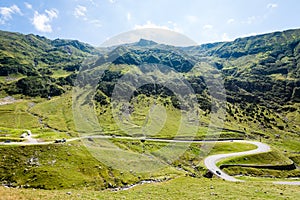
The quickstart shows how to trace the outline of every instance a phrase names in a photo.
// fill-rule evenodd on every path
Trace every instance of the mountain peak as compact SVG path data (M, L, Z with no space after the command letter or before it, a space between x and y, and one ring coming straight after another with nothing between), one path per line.
M149 46L156 45L159 44L151 40L147 40L142 38L136 43L135 42L135 46Z

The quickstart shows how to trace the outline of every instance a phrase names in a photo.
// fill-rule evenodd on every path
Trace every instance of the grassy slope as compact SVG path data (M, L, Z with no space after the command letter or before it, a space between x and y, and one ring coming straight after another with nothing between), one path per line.
M21 146L17 147L9 146L0 147L0 153L2 158L1 163L1 180L5 183L10 183L16 186L26 186L36 188L49 189L72 188L81 188L86 187L96 189L104 189L102 188L121 186L139 181L138 176L130 173L131 172L121 172L106 166L91 156L85 147L79 142L73 142L66 145L55 144L51 145L29 146ZM171 175L175 173L173 169L168 170L156 172L156 177L167 174ZM141 174L140 176L145 178L150 176Z
M55 97L50 100L41 102L30 109L30 112L41 117L46 124L50 127L57 130L64 132L70 132L74 133L75 129L73 119L72 106L72 102L71 95L68 93L59 97Z
M26 130L31 130L35 137L45 140L52 140L64 137L68 138L74 134L74 128L72 116L72 112L67 99L71 99L67 96L61 96L53 99L49 101L41 99L25 99L15 103L0 106L0 112L1 116L0 121L0 131L4 133L0 135L4 140L7 136L14 140L19 139L21 134Z
M73 142L66 144L56 144L32 146L0 146L0 167L1 181L4 183L9 183L15 186L27 185L29 187L48 189L77 188L81 188L85 187L93 189L101 189L111 187L118 187L136 182L140 180L152 178L157 179L193 174L200 176L205 172L199 153L201 154L201 144L192 144L183 155L176 160L160 170L153 172L136 173L125 170L121 171L113 169L102 163L92 156L85 146L80 142ZM217 144L212 153L229 152L236 151L237 147L240 151L245 150L254 149L252 145L237 144L237 146L225 144L227 145ZM145 153L155 155L163 161L167 155L156 154L156 150L160 149L164 143L145 142L144 147ZM123 142L114 141L120 145L119 146L127 149L131 149L131 151L142 152L142 146L139 141ZM177 152L176 148L181 148L181 145L172 150ZM181 167L184 170L179 170L175 167Z
M242 156L234 158L230 158L222 161L217 165L228 164L239 164L260 165L271 165L275 166L292 164L294 161L297 166L299 163L297 155L291 154L285 154L274 148L271 152L264 153L246 156ZM300 169L288 170L261 169L257 168L245 167L232 166L224 169L225 172L232 175L242 175L258 177L268 177L287 178L292 177L299 178L300 174Z
M8 139L19 139L20 134L27 129L31 129L37 138L52 141L58 138L70 138L71 135L75 136L75 130L72 117L71 98L70 93L65 95L47 100L36 99L34 100L25 100L16 103L3 106L0 107L0 112L6 113L11 117L8 124L6 118L0 118L0 124L2 120L3 126L11 128L1 128L2 132L2 140ZM187 174L194 174L201 177L205 171L205 167L201 161L204 157L199 157L200 146L195 144L190 146L185 152L180 151L181 157L170 164L174 167L180 167L185 170ZM251 160L258 165L268 163L277 162L284 163L285 160L281 153L287 149L287 156L294 156L289 152L295 152L299 151L299 141L291 135L287 134L284 138L280 138L272 141L272 138L264 141L270 143L280 149L277 156L273 157L268 154L264 155L265 157L261 159ZM172 137L171 133L176 131L177 127L172 125L180 123L179 113L171 106L167 106L166 112L168 117L165 126L155 135L148 135L152 137L163 137L161 138ZM109 134L117 134L114 132L112 133L108 130L117 131L118 127L113 120L111 113L109 111L109 107L98 107L98 112L102 113L99 118L100 126ZM157 143L156 148L149 149L150 145L146 142L144 146L140 141L133 143L130 141L116 141L117 146L124 149L128 149L135 152L140 153L144 151L152 152L160 148ZM139 99L140 105L135 104L135 110L132 116L131 120L138 125L143 126L143 121L149 111L149 106L146 105L147 99L143 100ZM211 154L248 150L250 147L239 145L233 146L228 142L223 144L218 144L212 149ZM206 134L207 128L201 126L198 130L197 137L202 138ZM163 160L168 160L168 154L164 155L160 155L153 153ZM247 169L242 172L247 174L254 173L252 169ZM283 177L291 176L295 176L294 172L287 172ZM258 174L269 175L270 171L263 171ZM238 168L230 173L235 174L242 169ZM277 177L282 177L278 172L271 174ZM137 129L129 123L128 127L132 130ZM158 123L155 118L150 118L156 123ZM15 130L13 127L19 127ZM238 159L236 163L241 162ZM107 112L103 112L105 108ZM232 133L231 136L237 133ZM19 116L21 112L22 117ZM42 118L42 124L40 121ZM228 133L228 131L223 133Z
M13 104L9 104L0 106L0 111L1 115L0 122L0 127L3 127L17 129L27 129L38 128L39 126L38 119L31 115L27 112L28 106L29 101L21 101L23 102L18 102Z
M19 190L0 187L0 194L3 200L14 199L90 199L227 199L246 199L244 200L253 199L297 199L300 194L299 186L295 186L273 185L270 183L255 182L239 183L224 182L217 179L208 180L210 179L200 178L182 177L167 182L141 185L125 191L111 192L113 191L103 191L73 190L59 190L53 191L41 190L21 189ZM67 192L72 192L69 196Z
M283 156L282 152L285 152L284 156L292 157L299 164L299 157L296 153L300 151L299 147L300 143L297 133L300 129L299 122L299 105L295 104L287 105L278 110L271 110L259 105L249 111L233 103L231 107L233 114L227 116L225 127L231 129L245 132L247 137L254 139L266 138L266 142L278 148L281 152L255 155L248 158L246 163L265 164L268 162L273 163L283 163L287 161ZM55 98L49 101L41 100L34 100L35 106L29 109L31 100L26 100L13 104L0 107L0 127L6 127L1 129L1 140L9 138L15 139L19 139L19 135L26 129L30 129L40 138L51 140L57 138L75 136L75 129L72 121L71 98L70 93L63 96ZM37 187L48 187L52 188L63 187L69 187L72 182L79 187L84 185L88 182L94 183L91 177L96 177L99 171L93 170L89 168L92 163L82 158L86 151L83 147L79 145L74 149L70 146L70 150L78 158L85 160L83 163L77 162L66 156L67 149L57 149L55 156L64 159L59 167L66 166L58 172L46 164L39 168L29 170L30 175L38 174L39 178L46 180L50 176L51 183L38 181L32 184L38 184ZM189 149L176 161L172 165L177 167L179 166L189 173L196 173L204 168L195 168L201 159L196 156L200 148L192 144ZM179 112L171 107L168 107L166 111L168 118L166 125L154 136L163 138L166 137L173 137L177 127L179 120ZM265 55L258 55L237 59L229 65L224 65L224 69L237 68L239 73L246 74L251 73L251 64L250 60L257 64L260 60L259 56ZM274 175L278 177L299 176L299 172L277 172L279 171L245 169L235 168L231 173L241 172L244 174L254 174L262 176L269 175ZM98 112L103 114L99 117L100 124L109 131L115 131L119 129L112 119L112 115L109 112L109 108L98 107ZM139 126L142 126L146 115L150 108L144 105L146 101L134 106L137 108L132 115L132 121ZM11 150L12 158L13 163L26 160L28 156L33 155L37 152L48 152L44 149L35 149L35 147L28 147L36 150L29 150L30 154L20 153L19 157ZM140 153L144 149L139 142L132 144L132 142L115 142L122 148L126 148ZM241 150L239 146L233 147L224 145L222 149L214 150L210 153L227 152L235 150ZM10 176L14 173L23 174L22 170L27 171L22 163L19 169L12 165L10 167L17 172L9 171L6 175ZM61 69L55 70L52 76L56 78L65 76L69 74ZM272 74L272 79L278 80L286 79L293 80L295 79L280 74ZM203 138L207 130L205 127L201 127L197 133L197 138ZM26 175L20 179L18 183L23 184L32 181L30 176L29 179ZM241 135L228 131L222 134L227 137L237 137ZM156 127L160 122L153 117L150 121ZM129 132L138 128L128 123ZM81 164L85 170L91 171L91 174L85 172L78 168ZM245 162L244 158L239 158L233 163ZM41 159L48 159L48 155L41 153ZM206 116L202 121L209 122L209 116ZM1 82L8 81L3 77L1 77ZM111 177L105 176L104 180L110 180ZM294 108L294 111L289 112L289 107ZM275 134L281 135L279 138L275 138ZM130 180L137 180L134 175ZM19 77L17 76L12 82L16 81ZM39 67L44 68L43 62ZM118 184L118 179L113 181ZM154 133L148 133L152 137ZM33 182L37 180L33 176ZM62 177L68 177L63 181ZM7 149L1 148L2 152ZM146 148L147 152L152 150ZM265 123L269 120L272 123ZM121 175L115 172L118 177Z

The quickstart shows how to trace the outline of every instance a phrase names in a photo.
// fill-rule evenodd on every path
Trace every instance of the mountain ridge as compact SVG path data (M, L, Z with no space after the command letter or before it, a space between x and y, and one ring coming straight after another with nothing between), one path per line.
M191 176L193 180L209 174L201 163L203 158L207 153L207 146L191 142L195 140L228 140L216 144L212 150L208 149L212 154L251 150L251 146L230 142L237 139L262 141L272 146L272 152L234 159L230 164L243 163L264 166L271 163L277 166L289 162L299 166L300 101L300 60L299 29L280 33L272 33L261 36L239 39L228 43L224 42L188 47L177 47L141 40L139 45L131 44L99 49L75 40L50 40L41 36L16 34L0 31L0 140L4 142L25 140L19 136L29 131L36 140L50 142L45 145L27 145L15 146L8 143L1 147L1 183L10 187L24 187L54 190L59 189L80 188L101 190L105 189L120 188L146 180L166 180L181 176ZM136 161L132 170L118 170L106 162L116 154L109 143L116 147L118 152L129 152L137 156L150 156L169 165L166 169L153 173L134 173ZM238 166L228 167L226 173L249 176L286 178L299 177L299 169L291 170L256 169ZM188 141L192 143L183 148L184 142L174 146L164 142L157 142L161 139ZM120 159L132 162L132 156L127 157L125 153L113 157L118 163ZM92 134L110 138L107 142L97 140ZM100 160L95 159L93 152L104 153ZM185 151L173 160L171 152L176 154L180 151ZM62 137L67 139L67 144L60 143ZM100 147L96 150L88 151L88 147ZM82 136L81 140L75 140ZM154 137L157 141L151 141Z
M118 78L122 77L126 71L134 66L139 70L139 66L147 64L165 66L184 76L194 91L201 109L209 112L212 104L205 78L208 74L218 74L223 78L226 91L226 100L232 106L244 110L240 116L249 115L245 111L254 112L258 105L275 113L279 110L286 114L290 111L298 112L296 104L300 102L300 29L281 31L261 35L239 38L230 42L223 42L187 47L177 47L159 44L148 40L142 39L137 43L122 45L102 51L90 45L74 40L66 40L60 39L50 40L44 37L31 34L27 35L0 31L0 38L1 42L0 49L0 67L1 83L0 88L3 97L7 95L22 95L29 97L39 97L58 96L69 91L73 86L78 74L87 71L97 74L97 69L105 63L110 63L111 67L103 71L102 80L104 76L106 81L93 80L98 83L96 99L101 103L110 102L111 95ZM146 92L147 88L153 90L155 86L143 87L139 92L150 96L155 94L166 98L170 92L158 87L155 92ZM266 127L273 127L275 122L262 120L261 124ZM88 57L98 58L91 63L83 64ZM172 105L179 108L176 98L172 98ZM90 79L96 78L101 80L101 77L89 75ZM299 127L295 129L290 126L289 130L297 131ZM233 115L237 121L240 117ZM282 118L281 123L286 124ZM228 113L233 110L228 108Z

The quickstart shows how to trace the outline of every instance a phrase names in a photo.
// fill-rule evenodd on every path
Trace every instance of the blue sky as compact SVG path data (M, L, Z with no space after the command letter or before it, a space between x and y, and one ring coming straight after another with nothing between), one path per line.
M97 46L101 44L107 39L124 32L136 29L145 28L161 28L175 31L184 34L199 44L220 41L226 41L241 37L274 31L295 28L300 28L300 1L296 0L202 0L89 0L29 0L25 1L13 0L0 0L0 29L9 31L20 32L26 34L32 33L45 36L52 39L58 38L71 39L76 39Z

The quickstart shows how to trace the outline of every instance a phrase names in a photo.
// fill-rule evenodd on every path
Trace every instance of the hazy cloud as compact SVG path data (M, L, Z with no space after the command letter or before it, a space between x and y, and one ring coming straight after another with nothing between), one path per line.
M253 16L249 17L248 17L246 21L244 22L248 24L253 24L257 19L259 17Z
M0 24L5 24L8 20L12 19L12 15L15 14L17 14L22 15L21 11L18 6L14 5L13 5L9 7L0 7Z
M227 33L223 33L221 37L221 40L224 41L230 41L233 39L229 38L229 37Z
M51 19L59 17L58 16L58 11L54 9L50 9L52 10L45 10L46 14L48 14L48 17Z
M34 17L32 21L32 23L37 30L41 32L52 32L52 27L50 23L52 22L52 20L58 17L58 13L59 13L56 9L52 9L50 10L46 10L44 11L46 12L41 14L37 11L34 12Z
M79 5L74 9L74 15L76 18L85 17L86 16L87 8L83 6Z
M25 4L26 8L31 9L32 9L32 5L27 2L23 3Z
M102 27L102 24L100 20L94 19L95 20L90 20L89 23L92 24L97 27Z
M213 25L207 24L208 25L204 25L203 28L203 29L208 30L213 28Z
M186 18L188 22L192 23L196 23L198 21L198 17L197 16L189 15L184 18Z
M268 9L273 9L278 7L278 5L273 3L269 3L267 6Z
M127 20L130 21L131 19L131 13L129 11L127 14Z
M136 25L135 24L134 29L142 29L147 28L162 29L169 30L177 32L182 32L177 25L177 24L171 21L167 22L174 27L170 27L162 25L158 25L153 23L149 20L145 23L147 24L140 25Z
M235 19L232 18L227 20L227 24L231 24L235 22Z

